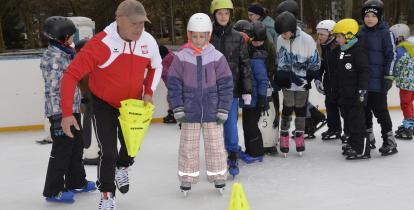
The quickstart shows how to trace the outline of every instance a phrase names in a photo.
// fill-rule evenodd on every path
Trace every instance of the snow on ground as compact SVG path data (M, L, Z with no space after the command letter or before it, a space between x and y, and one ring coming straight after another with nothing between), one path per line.
M176 125L152 124L143 145L130 172L130 192L124 195L117 193L117 210L143 209L160 210L172 209L183 210L223 210L228 208L231 192L231 184L235 181L242 183L249 203L252 210L282 209L324 210L333 209L338 210L361 209L368 210L411 209L414 203L414 141L397 140L399 153L393 156L381 157L378 150L372 151L370 160L348 161L341 155L341 141L321 142L320 134L326 127L317 133L317 139L306 141L306 150L303 157L299 157L295 151L293 142L291 142L291 151L286 159L281 155L274 157L267 156L263 162L250 165L240 164L241 174L234 180L228 180L224 196L220 196L211 184L206 181L205 173L201 176L200 183L194 186L188 197L184 198L180 191L177 176L177 162L179 131ZM77 195L75 204L53 204L45 202L42 192L51 145L38 145L34 141L44 137L43 132L0 133L0 164L2 168L0 175L0 210L26 210L55 209L64 210L97 209L99 192ZM395 130L402 120L401 111L391 111ZM88 180L96 180L96 166L86 166ZM375 125L374 129L378 148L382 143L379 126ZM243 145L241 124L239 124L239 136ZM203 154L201 154L202 172L205 172Z

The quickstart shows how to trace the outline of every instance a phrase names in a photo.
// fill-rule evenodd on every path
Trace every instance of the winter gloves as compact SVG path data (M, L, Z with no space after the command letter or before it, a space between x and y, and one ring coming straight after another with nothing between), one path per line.
M359 90L358 92L359 96L359 100L360 102L365 104L367 95L367 90Z
M268 110L270 109L269 102L268 103L267 98L268 97L259 95L258 97L257 106L261 113L261 115L265 115L267 111Z
M251 94L242 94L242 98L244 102L244 104L249 105L251 104L251 99L252 101Z
M185 116L184 107L178 107L173 110L174 115L174 119L175 118L177 122L182 123L185 121Z
M218 109L217 116L217 124L224 124L224 123L228 118L228 111L223 109Z
M394 77L392 76L384 76L384 92L386 93L391 89L393 82Z
M319 80L315 80L314 82L317 90L319 93L325 95L325 94L322 82Z

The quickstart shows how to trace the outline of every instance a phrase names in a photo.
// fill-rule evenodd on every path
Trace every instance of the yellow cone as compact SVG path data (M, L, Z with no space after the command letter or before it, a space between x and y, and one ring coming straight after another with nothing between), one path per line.
M250 210L250 208L244 192L243 187L240 183L234 183L232 189L232 193L228 210Z

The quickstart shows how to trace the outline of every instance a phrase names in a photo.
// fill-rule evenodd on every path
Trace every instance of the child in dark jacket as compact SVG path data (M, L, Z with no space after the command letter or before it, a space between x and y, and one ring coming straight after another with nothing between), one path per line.
M366 103L367 87L368 87L369 69L367 55L362 41L357 38L356 35L358 31L358 23L353 19L344 19L335 24L334 32L336 36L336 41L339 43L341 51L339 56L337 68L336 87L338 91L338 101L344 113L344 122L349 129L350 135L348 142L348 144L343 147L347 160L364 159L370 158L370 152L369 143L366 138L365 127L364 107Z
M393 73L396 56L394 38L388 27L387 23L382 20L383 4L381 0L369 0L364 3L362 10L362 16L364 24L359 33L361 39L365 43L368 54L368 58L370 69L368 88L368 95L366 111L366 123L367 133L370 143L371 149L375 148L375 138L373 132L372 113L373 113L381 127L381 131L383 143L379 150L382 155L389 155L397 153L397 145L392 130L392 123L388 109L387 100L387 93L392 86L393 80Z
M40 65L45 83L45 114L49 119L51 136L53 140L52 149L50 155L43 194L48 202L58 202L69 203L74 202L74 193L81 192L87 192L96 190L95 182L86 181L86 176L84 166L82 162L83 150L83 141L80 129L73 129L74 137L72 138L66 136L61 127L62 116L62 112L60 96L60 85L63 74L75 54L75 49L71 46L73 43L73 35L76 30L74 23L67 18L59 16L54 16L46 19L44 25L43 31L49 42L49 46L43 54ZM79 125L81 125L80 120L80 110L81 96L79 88L76 88L75 95L72 107L74 115Z
M187 27L187 31L189 39L188 47L184 48L175 55L168 73L168 97L176 120L182 123L178 165L178 176L181 183L180 187L185 196L191 188L191 184L197 183L199 178L199 138L202 129L203 131L207 176L209 182L214 182L215 187L222 191L224 187L227 174L226 153L224 145L223 132L223 124L227 119L233 97L233 81L231 72L228 64L224 56L209 43L212 30L212 25L209 16L203 13L197 13L190 17Z
M245 148L246 148L245 152L240 152L240 156L243 161L247 163L251 163L257 161L262 161L264 153L263 140L258 124L260 116L269 109L269 104L267 100L267 90L269 82L266 65L266 61L269 55L269 54L264 45L267 40L266 33L266 26L262 23L257 21L252 23L253 28L251 40L252 40L249 44L250 63L253 77L252 84L252 99L250 104L245 104L243 98L240 98L240 107L242 107L242 119L244 135Z

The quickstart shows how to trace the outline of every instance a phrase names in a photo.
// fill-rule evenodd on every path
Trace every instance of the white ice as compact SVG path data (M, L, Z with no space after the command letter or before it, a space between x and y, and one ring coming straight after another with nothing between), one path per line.
M346 161L341 154L341 141L321 142L319 131L315 140L306 141L306 150L303 157L299 157L295 151L293 142L291 142L291 151L286 159L281 155L274 157L265 157L264 162L250 165L240 164L241 173L233 180L229 179L224 196L220 196L211 184L206 181L205 173L185 199L180 191L177 176L177 162L179 131L176 125L152 124L130 173L130 192L124 195L117 193L117 210L165 210L169 209L186 210L228 210L232 182L239 182L243 184L251 210L285 209L346 210L354 209L367 210L412 209L414 202L414 141L397 140L399 153L393 156L381 157L377 149L371 152L372 156L371 160ZM51 145L39 145L34 142L44 137L44 132L0 133L0 164L2 168L0 174L0 210L33 210L48 209L71 210L97 209L99 196L98 192L77 195L75 204L54 204L45 202L42 192ZM394 129L403 121L401 111L391 111ZM96 180L96 166L86 166L88 180ZM375 123L374 129L378 148L382 143L379 126ZM239 124L240 145L243 145L242 126ZM200 152L201 169L204 173L204 156Z

